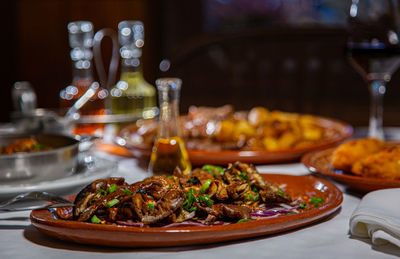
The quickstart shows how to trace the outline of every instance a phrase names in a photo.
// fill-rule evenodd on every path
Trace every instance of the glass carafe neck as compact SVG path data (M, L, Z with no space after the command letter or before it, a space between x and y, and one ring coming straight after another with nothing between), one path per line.
M93 75L93 71L91 67L85 69L77 68L75 62L74 62L72 70L72 75L73 79L72 82L79 81L92 81L94 80Z
M69 38L69 44L72 49L70 55L72 62L72 70L73 82L80 81L93 81L92 59L93 57L92 49L93 43L93 26L91 22L85 21L75 21L68 24Z
M179 117L179 100L180 96L181 80L177 78L163 78L157 80L156 83L158 91L160 107L159 128L158 134L158 138L165 138L178 137L180 136Z
M142 69L141 62L140 58L131 58L125 59L127 58L122 58L121 61L121 74L127 74L125 73L133 74L136 76L142 76Z
M138 21L132 21L128 20L126 21L122 21L118 24L119 32L120 51L121 61L121 73L136 73L140 76L142 72L141 67L141 62L142 48L144 45L144 27L142 22Z

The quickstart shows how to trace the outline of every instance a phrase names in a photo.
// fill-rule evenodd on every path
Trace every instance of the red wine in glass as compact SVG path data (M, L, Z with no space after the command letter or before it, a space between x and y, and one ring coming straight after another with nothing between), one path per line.
M392 74L399 68L400 64L400 47L389 47L382 43L348 43L347 54L352 64L358 71L362 75L365 80L369 82L377 80L387 82L389 82Z

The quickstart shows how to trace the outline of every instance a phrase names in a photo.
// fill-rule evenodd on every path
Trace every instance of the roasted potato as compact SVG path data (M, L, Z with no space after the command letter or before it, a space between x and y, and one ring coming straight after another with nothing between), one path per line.
M251 125L255 127L257 127L261 125L267 121L269 117L269 111L266 109L262 107L253 107L255 108L251 109L248 115L248 120Z

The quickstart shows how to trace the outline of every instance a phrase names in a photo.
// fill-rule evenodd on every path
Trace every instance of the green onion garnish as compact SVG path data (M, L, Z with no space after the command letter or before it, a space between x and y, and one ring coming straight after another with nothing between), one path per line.
M202 168L202 170L207 171L214 176L217 175L222 175L224 173L224 169L222 167L211 165L204 165Z
M238 223L249 222L253 220L247 219L241 219L236 222Z
M299 202L299 206L301 209L305 209L307 207L307 203L305 202L301 202L300 204Z
M100 224L101 222L101 220L95 215L93 215L91 219L91 222L96 224Z
M118 203L119 203L119 200L115 198L115 199L112 200L105 204L105 206L109 208L112 207Z
M108 189L108 193L112 193L113 192L117 189L117 185L116 184L112 184Z
M259 200L259 194L257 193L254 195L253 195L249 193L245 193L244 196L247 198L245 199L249 201L253 201L255 202Z
M212 180L211 179L207 179L203 184L200 189L199 192L201 194L205 193L209 188L212 182Z
M324 199L320 198L313 197L311 198L310 199L310 203L314 205L315 207L319 207L321 204L322 203L324 202Z
M133 192L128 189L124 189L122 190L125 194L129 195L133 195Z
M197 207L194 206L192 207L187 210L188 212L192 212L197 210Z
M40 150L42 150L46 147L43 145L39 144L35 144L34 146L33 144L33 149Z
M240 172L239 175L240 178L245 181L249 181L249 179L246 174L245 172Z

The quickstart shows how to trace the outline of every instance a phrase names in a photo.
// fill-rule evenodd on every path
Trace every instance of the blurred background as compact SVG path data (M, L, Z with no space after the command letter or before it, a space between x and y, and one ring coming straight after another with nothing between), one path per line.
M38 106L48 108L59 107L59 92L71 82L71 63L67 27L68 21L87 20L93 23L95 31L106 27L116 29L118 22L124 20L142 20L145 28L145 43L142 60L144 76L153 85L157 77L174 76L182 78L181 113L185 113L190 105L205 105L218 106L232 103L236 109L246 109L259 105L272 109L323 115L344 120L356 126L368 125L369 96L367 88L360 75L351 67L345 54L347 14L351 1L317 0L176 0L167 1L157 0L8 0L3 3L4 8L2 42L3 47L2 92L0 96L0 122L7 122L12 111L11 88L14 82L25 80L31 82L38 96ZM388 86L384 102L384 125L400 126L400 73L396 73ZM107 60L111 57L111 43L105 41L103 57Z

